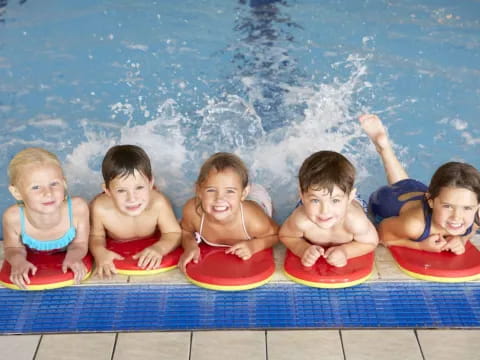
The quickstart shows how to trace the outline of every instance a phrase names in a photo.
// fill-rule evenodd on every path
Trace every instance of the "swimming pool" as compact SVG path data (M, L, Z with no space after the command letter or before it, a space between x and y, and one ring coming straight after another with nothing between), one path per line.
M57 153L64 163L71 193L89 199L101 190L100 163L107 149L116 143L134 143L143 146L151 157L158 186L171 198L178 216L185 200L192 195L193 184L202 160L215 151L233 151L240 155L250 167L254 181L262 183L270 190L276 211L275 218L280 222L288 215L297 197L296 174L303 159L313 151L327 149L339 151L351 158L358 169L358 188L363 197L385 182L382 168L373 149L356 124L357 115L367 111L377 113L384 119L401 158L412 176L427 182L437 166L452 159L467 161L479 168L480 128L478 117L480 110L480 1L403 1L398 4L380 0L356 2L302 0L266 1L187 0L179 2L147 1L96 1L68 2L53 0L40 2L2 0L0 6L0 118L3 130L0 134L0 211L14 202L7 190L6 168L13 154L27 146L42 146Z

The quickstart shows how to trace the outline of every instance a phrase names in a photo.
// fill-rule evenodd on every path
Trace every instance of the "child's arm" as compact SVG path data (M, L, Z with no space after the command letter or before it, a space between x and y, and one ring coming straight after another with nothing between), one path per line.
M157 242L138 253L133 256L134 259L138 259L138 266L147 270L158 268L160 265L163 257L178 247L181 243L181 228L176 218L171 205L168 199L163 194L157 193L158 198L155 207L158 211L157 226L161 233L160 239Z
M82 261L88 250L88 240L90 228L89 217L89 211L87 203L82 198L76 197L72 199L72 208L74 217L76 232L76 237L67 248L67 252L62 265L62 270L65 274L69 267L73 271L75 283L79 284L86 274L86 268Z
M296 209L284 223L280 229L279 236L281 242L293 253L300 258L303 265L308 267L313 266L320 257L324 255L324 250L321 246L312 244L305 239L304 232L300 225L302 222L301 207Z
M25 247L21 241L20 236L20 226L19 211L17 206L13 206L6 210L3 216L3 237L4 255L5 259L11 266L10 280L21 289L26 289L26 285L30 283L29 273L35 274L37 270L36 266L26 260L27 251Z
M401 216L388 218L382 221L378 227L379 240L386 246L401 246L419 250L423 250L433 252L441 252L447 243L445 239L438 234L432 234L424 240L418 242L414 240L419 238L423 232L425 227L425 223L412 216Z
M372 223L368 219L363 210L357 209L346 216L345 220L346 230L352 233L353 237L352 241L336 246L332 246L325 251L325 258L328 263L333 266L341 267L347 264L348 259L364 255L374 250L378 244L378 235L376 230Z
M247 230L252 239L240 242L230 247L226 252L237 256L243 260L248 260L254 254L258 252L271 247L278 242L278 233L279 227L257 204L245 203L244 207Z
M179 266L181 271L185 272L187 264L192 261L196 263L200 260L200 250L194 236L194 232L196 231L194 224L194 220L200 216L196 213L195 206L195 199L190 199L185 205L183 211L183 216L181 221L182 235L182 246L184 250L179 261Z
M89 247L92 254L94 256L96 265L95 272L101 279L105 276L108 278L117 273L113 260L123 260L124 258L120 255L106 248L106 230L104 226L103 218L104 218L102 205L98 202L101 196L93 200L90 207L90 214L91 224L89 238Z

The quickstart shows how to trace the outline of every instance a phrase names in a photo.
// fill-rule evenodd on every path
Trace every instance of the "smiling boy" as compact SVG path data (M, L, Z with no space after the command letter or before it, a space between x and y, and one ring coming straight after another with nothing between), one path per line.
M133 259L138 259L138 266L146 270L154 269L159 267L163 256L169 253L179 246L181 241L181 229L168 199L160 192L154 188L154 180L148 155L140 147L133 145L119 145L111 148L106 154L102 164L102 173L104 180L103 188L104 192L96 197L91 204L91 214L90 249L95 258L96 264L96 272L100 278L112 276L116 271L113 260L123 260L122 256L106 248L106 238L116 241L129 241L153 236L157 232L162 233L157 242L134 255Z
M299 186L301 203L286 220L279 233L280 239L287 247L291 251L300 258L303 265L308 267L313 266L320 257L324 257L329 265L340 267L347 265L348 259L366 254L374 250L378 243L377 231L367 217L360 203L355 199L356 189L354 188L355 170L352 164L343 156L337 152L327 151L321 151L313 154L304 161L299 172Z

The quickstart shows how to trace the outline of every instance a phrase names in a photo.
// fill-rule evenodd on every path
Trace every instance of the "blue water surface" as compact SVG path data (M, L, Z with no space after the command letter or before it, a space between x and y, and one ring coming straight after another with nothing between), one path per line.
M450 160L462 160L479 167L480 131L478 116L480 109L480 1L453 1L429 0L392 2L385 0L355 1L275 0L227 1L223 0L139 1L4 1L0 2L0 120L3 130L0 134L0 212L12 203L13 199L8 192L7 166L13 155L26 146L41 146L57 153L63 162L71 193L90 199L101 190L100 163L107 149L116 143L135 143L144 147L151 157L158 185L171 199L179 216L182 205L189 196L202 161L215 151L231 151L240 155L250 167L254 181L264 184L274 198L275 218L282 222L296 202L296 175L303 159L315 150L328 149L342 152L354 162L358 171L358 189L364 197L386 181L373 147L357 125L357 115L366 112L378 113L386 124L399 156L412 176L426 182L439 165Z

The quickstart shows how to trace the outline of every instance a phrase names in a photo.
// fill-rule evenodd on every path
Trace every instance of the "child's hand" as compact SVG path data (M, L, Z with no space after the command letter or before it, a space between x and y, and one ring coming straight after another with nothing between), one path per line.
M420 242L420 248L423 250L433 252L441 252L444 248L446 246L447 242L443 237L438 234L432 234L424 240Z
M24 290L28 289L27 288L26 284L30 284L29 273L31 270L32 276L36 274L37 268L36 266L24 259L23 261L15 265L11 265L11 270L10 279L15 285Z
M62 269L63 273L66 273L68 269L71 269L74 274L74 280L75 284L79 284L81 280L86 276L87 270L83 262L84 261L71 261L66 257L62 265Z
M185 273L186 271L186 265L192 261L197 264L200 258L200 248L196 245L189 248L189 249L184 251L181 256L179 262L179 267L181 271Z
M324 255L325 251L323 247L316 245L310 245L304 253L301 259L301 262L303 266L309 267L313 266L320 257Z
M346 265L347 263L347 254L342 246L334 246L336 247L331 247L326 250L324 256L327 262L328 263L333 266L338 267L342 267Z
M149 246L140 252L132 256L133 259L138 260L137 265L141 268L147 270L157 269L160 266L163 256L158 250L153 247L155 246Z
M110 250L104 249L102 255L95 259L96 261L96 266L95 273L100 277L98 278L103 279L103 276L110 278L117 273L113 260L123 260L124 258L120 255Z
M225 253L228 254L233 254L242 259L243 260L247 260L251 258L253 252L249 245L250 241L242 241L238 243L229 248Z
M447 243L442 250L446 251L450 251L457 255L462 255L465 251L465 246L461 238L457 236L449 236L451 237L447 237Z

